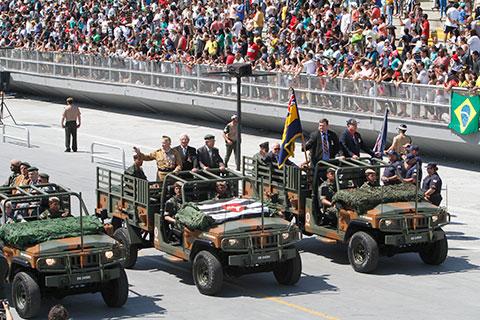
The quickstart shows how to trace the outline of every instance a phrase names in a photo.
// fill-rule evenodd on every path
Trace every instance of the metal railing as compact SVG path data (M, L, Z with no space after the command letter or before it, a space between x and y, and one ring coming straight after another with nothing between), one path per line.
M244 78L241 90L242 99L267 104L287 105L289 98L289 87L295 87L299 106L304 107L373 116L382 116L385 108L389 108L391 117L421 121L444 123L449 122L450 114L450 93L441 86L435 86L406 83L379 82L364 80L310 76L305 74L295 75L287 73L276 72L274 76L266 77ZM158 61L140 61L127 58L107 57L59 52L43 52L15 49L0 49L0 65L11 71L57 76L65 78L84 79L145 87L150 87L178 92L206 95L234 100L236 96L236 85L233 79L221 75L206 77L205 72L224 70L220 67L204 65L195 65Z
M126 169L125 152L126 151L122 148L114 145L97 142L92 142L90 149L91 157L91 162L94 163L96 159L97 160L102 160L107 161L107 163L116 165L121 166L122 169ZM107 156L99 154L99 150L95 148L98 147L102 147L102 149L106 149L111 151L114 150L120 151L120 159Z
M7 139L9 139L24 143L29 148L31 147L30 138L30 132L28 128L22 126L7 124L2 124L2 142L5 143ZM19 130L25 133L25 135L23 136L14 135L10 133L9 135L7 132L6 128L11 128L16 130L18 131Z

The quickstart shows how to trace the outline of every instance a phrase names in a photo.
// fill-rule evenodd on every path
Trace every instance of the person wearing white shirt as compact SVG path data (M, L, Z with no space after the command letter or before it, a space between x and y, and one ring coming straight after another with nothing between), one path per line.
M316 75L316 63L313 59L313 55L310 53L309 52L306 59L303 63L303 71L309 75Z
M459 7L458 3L456 3L446 11L446 16L444 34L444 41L445 43L449 35L453 35L454 29L455 31L458 27L459 20L460 16L460 12L458 11L458 7Z
M474 52L475 51L480 52L480 39L478 36L476 31L475 30L471 30L470 32L470 36L467 42L469 49L470 54Z

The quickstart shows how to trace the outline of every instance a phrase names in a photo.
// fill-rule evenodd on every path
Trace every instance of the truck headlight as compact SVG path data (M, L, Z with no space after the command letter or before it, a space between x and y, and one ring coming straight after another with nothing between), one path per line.
M45 262L48 266L52 266L55 265L57 261L55 260L57 259L51 258L47 258L46 260L45 258Z
M114 255L113 251L106 251L104 254L107 259L112 259Z
M239 240L237 239L228 239L228 245L232 247L235 246L237 246L239 244Z
M289 232L286 232L282 233L282 238L283 240L287 240L290 236L290 233Z
M391 226L393 222L393 221L389 219L385 220L384 221L384 225L387 227Z
M432 222L435 223L438 221L438 217L439 216L435 215L433 216L432 217Z

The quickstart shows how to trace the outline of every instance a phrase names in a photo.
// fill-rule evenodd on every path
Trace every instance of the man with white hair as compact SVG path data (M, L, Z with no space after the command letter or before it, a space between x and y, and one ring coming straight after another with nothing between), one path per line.
M196 171L198 167L197 150L193 147L189 146L190 139L187 134L182 134L180 137L180 144L172 149L177 150L180 155L182 163L182 170L189 170Z
M20 168L21 162L20 160L12 159L10 163L10 169L12 173L11 174L3 185L4 187L10 186L14 183L15 179L20 175Z

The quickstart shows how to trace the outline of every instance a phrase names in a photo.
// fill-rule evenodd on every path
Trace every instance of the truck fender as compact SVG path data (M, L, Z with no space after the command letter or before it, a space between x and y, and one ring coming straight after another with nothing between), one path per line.
M212 251L210 250L216 251L216 249L213 242L208 240L201 239L195 241L190 252L189 257L189 258L192 263L197 253L203 250L205 250Z
M347 231L346 231L344 240L346 241L356 232L360 230L368 230L372 228L371 224L367 221L359 220L353 220L349 223L348 227Z
M139 234L133 226L132 226L126 221L125 225L126 225L127 232L130 242L130 244L139 245L143 243L141 238Z

